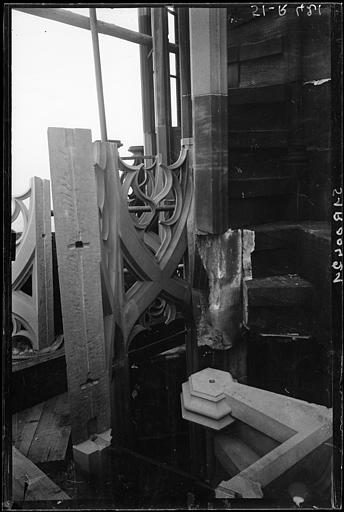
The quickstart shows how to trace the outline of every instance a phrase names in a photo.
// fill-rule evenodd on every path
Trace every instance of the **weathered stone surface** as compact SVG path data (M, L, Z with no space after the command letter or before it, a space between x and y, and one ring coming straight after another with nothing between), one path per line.
M198 345L207 345L219 349L228 349L232 347L239 335L244 320L243 299L243 291L242 287L243 279L251 279L250 255L254 247L254 234L249 230L229 230L222 235L197 236L197 249L207 276L206 288L199 291L197 296L198 300L196 307L196 320L198 341Z

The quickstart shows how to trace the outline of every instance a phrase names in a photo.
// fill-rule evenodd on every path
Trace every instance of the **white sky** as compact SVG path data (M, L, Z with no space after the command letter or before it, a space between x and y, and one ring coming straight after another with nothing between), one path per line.
M92 130L93 140L99 139L100 135L93 56L90 31L73 27L20 12L12 9L12 189L14 194L20 194L28 188L30 176L38 176L50 179L47 134L48 127L88 128ZM108 36L99 34L108 138L121 140L124 145L120 153L132 145L143 145L139 51L139 45ZM138 31L137 8L97 8L97 19L114 23L123 27ZM90 11L86 8L69 10L88 16Z

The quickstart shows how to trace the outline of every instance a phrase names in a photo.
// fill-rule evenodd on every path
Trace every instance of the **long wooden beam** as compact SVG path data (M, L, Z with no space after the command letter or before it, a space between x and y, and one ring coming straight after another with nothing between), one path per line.
M15 10L22 12L54 21L56 21L80 28L90 30L90 17L85 16L68 11L65 9L43 8L28 8L14 7ZM127 29L114 24L97 20L98 34L103 34L119 38L131 42L142 45L152 46L152 38L151 36ZM169 43L169 50L175 54L178 50L177 45Z
M100 52L99 48L98 25L97 17L95 8L89 8L90 18L90 23L92 38L92 43L94 59L96 84L99 116L101 136L101 141L107 141L107 134L106 119L104 98L103 89L101 66Z

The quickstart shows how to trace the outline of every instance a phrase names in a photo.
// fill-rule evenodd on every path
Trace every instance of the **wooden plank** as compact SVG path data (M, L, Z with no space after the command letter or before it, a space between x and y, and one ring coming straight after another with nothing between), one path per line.
M28 458L34 463L38 464L53 463L51 462L59 463L65 461L71 431L70 418L70 412L68 400L68 394L64 393L53 398L40 405L44 406L29 450L27 454Z
M48 135L50 163L52 182L57 251L65 344L69 395L71 411L73 444L85 441L91 433L107 431L110 427L110 404L109 377L104 332L100 266L101 258L99 226L96 186L93 161L91 131L79 129L48 128Z
M18 413L12 418L12 432L14 445L23 455L27 456L35 436L40 419L41 419L44 403L40 403L31 408Z
M242 105L247 104L270 103L281 103L287 100L287 90L288 86L285 84L276 84L276 85L260 87L253 87L229 88L228 93L229 105Z
M254 149L275 148L286 148L288 144L288 130L232 130L229 133L229 144L230 148L250 148Z
M50 189L50 181L34 177L33 182L35 193L35 218L36 234L35 265L33 274L36 281L37 291L36 301L37 305L37 317L39 329L39 350L49 345L53 342L55 337L54 328L54 313L53 290L52 257L51 228L51 212Z
M247 199L254 197L265 197L288 194L295 193L296 191L296 182L294 178L288 177L277 177L273 178L269 177L264 177L260 178L230 179L229 188L229 197Z
M14 447L12 451L13 477L13 498L15 502L34 501L51 501L49 500L60 501L68 500L71 498L63 491L36 466L27 458ZM27 484L27 490L25 488Z
M23 358L23 359L12 360L12 373L24 370L31 367L45 363L52 360L65 357L64 346L59 349L51 352L32 355L32 357Z

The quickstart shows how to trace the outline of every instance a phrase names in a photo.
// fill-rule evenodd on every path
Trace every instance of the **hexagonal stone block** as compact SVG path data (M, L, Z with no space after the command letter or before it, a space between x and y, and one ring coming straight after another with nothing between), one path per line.
M215 369L207 368L190 376L188 381L182 384L182 393L181 397L182 403L182 415L184 419L197 423L216 430L220 430L233 422L234 420L231 415L231 409L227 402L223 390L227 386L234 382L230 373Z
M233 379L230 373L220 370L209 368L207 368L189 376L190 387L190 391L193 396L197 396L215 402L219 401L225 398L223 391L224 387L233 382Z
M182 415L183 419L196 423L215 430L220 430L228 426L235 421L234 418L228 415L223 418L219 420L215 420L205 416L186 410L184 404L183 399L183 395L181 392L181 407Z
M190 391L190 387L189 382L185 382L182 386L182 390L184 406L187 411L193 412L213 419L218 420L231 413L231 409L224 399L213 401L197 396L193 396Z

